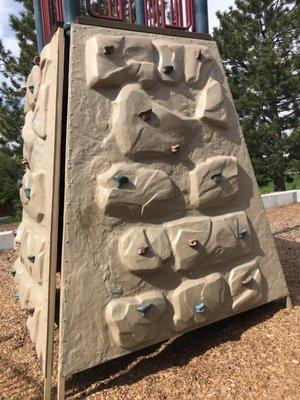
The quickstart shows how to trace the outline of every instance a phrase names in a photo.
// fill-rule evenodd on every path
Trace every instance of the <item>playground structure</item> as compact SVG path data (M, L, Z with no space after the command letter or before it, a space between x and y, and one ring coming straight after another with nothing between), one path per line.
M200 17L195 10L208 9L205 1L172 1L172 8L159 1L149 2L108 2L106 7L87 1L86 6L92 17L79 17L79 2L35 2L37 32L42 50L26 83L25 124L23 129L25 173L20 191L23 208L23 219L16 236L16 245L20 246L20 256L11 272L19 289L15 297L28 316L27 325L43 369L45 380L45 398L50 400L55 302L60 302L58 399L65 399L65 380L78 372L185 332L289 295L259 194L255 178L216 44L207 33L194 32L208 19L204 12ZM54 3L54 13L45 12Z

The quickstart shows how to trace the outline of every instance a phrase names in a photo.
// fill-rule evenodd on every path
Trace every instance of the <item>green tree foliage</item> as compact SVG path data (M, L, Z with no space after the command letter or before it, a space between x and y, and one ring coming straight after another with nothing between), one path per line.
M0 40L0 70L1 74L0 87L0 203L11 202L16 202L18 197L18 185L17 180L21 177L23 170L20 166L20 161L22 150L20 132L24 122L23 106L24 100L24 95L22 91L22 87L32 67L32 61L36 53L36 42L32 0L17 0L15 1L22 4L22 10L19 14L10 16L10 25L16 36L20 50L19 57L14 56L9 50L5 49L5 45Z
M223 60L250 154L259 184L263 185L272 180L274 184L275 190L285 190L285 180L288 172L299 167L300 132L296 129L299 116L299 109L297 105L297 96L299 92L299 78L297 74L299 67L299 56L297 56L297 22L300 18L299 7L295 1L279 0L235 0L235 7L223 13L217 12L221 27L214 29L214 37L218 44Z

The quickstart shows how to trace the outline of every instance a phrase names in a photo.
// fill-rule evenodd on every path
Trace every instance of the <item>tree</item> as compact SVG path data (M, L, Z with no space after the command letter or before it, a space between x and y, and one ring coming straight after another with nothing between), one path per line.
M300 136L296 129L299 116L299 109L297 105L297 96L299 92L299 80L297 73L299 66L299 57L297 57L297 29L296 22L299 17L299 7L295 1L279 0L235 0L235 8L230 7L229 11L217 13L220 23L220 27L214 29L214 37L218 44L228 78L257 178L260 185L266 184L271 179L274 183L275 191L285 190L285 181L287 174L292 168L299 167L299 158ZM298 162L293 158L298 156Z
M32 0L15 0L22 5L22 10L19 15L10 15L10 25L16 36L20 50L18 58L8 51L0 40L0 70L1 74L0 89L0 196L0 203L17 201L18 195L18 185L17 181L21 176L24 170L20 166L20 162L22 150L20 132L24 122L23 106L24 102L24 95L22 91L22 87L32 67L32 61L36 53L36 45L35 30Z

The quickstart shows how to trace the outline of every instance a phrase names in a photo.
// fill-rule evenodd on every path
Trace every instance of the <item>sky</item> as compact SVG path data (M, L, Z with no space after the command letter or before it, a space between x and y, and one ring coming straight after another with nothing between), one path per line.
M10 49L14 54L18 55L18 48L16 40L14 37L13 33L10 29L8 23L8 14L18 12L20 9L20 5L13 0L0 0L0 38L3 42L6 48ZM213 28L218 25L218 21L215 15L216 11L220 10L223 11L227 9L234 4L234 0L208 0L209 20L209 28L211 33Z

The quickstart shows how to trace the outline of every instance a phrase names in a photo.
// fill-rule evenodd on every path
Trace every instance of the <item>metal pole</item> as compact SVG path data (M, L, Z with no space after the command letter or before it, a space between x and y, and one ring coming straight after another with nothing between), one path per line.
M136 23L140 25L145 25L144 5L144 0L136 0Z
M36 31L37 48L39 55L42 50L44 46L43 30L42 25L42 18L41 9L40 0L33 0L34 12L35 23Z
M80 1L78 0L63 0L63 6L64 18L65 26L69 26L71 23L75 21L76 17L80 15L81 10L80 9Z
M196 27L196 31L200 33L209 33L208 20L208 9L207 0L195 0L195 15Z

